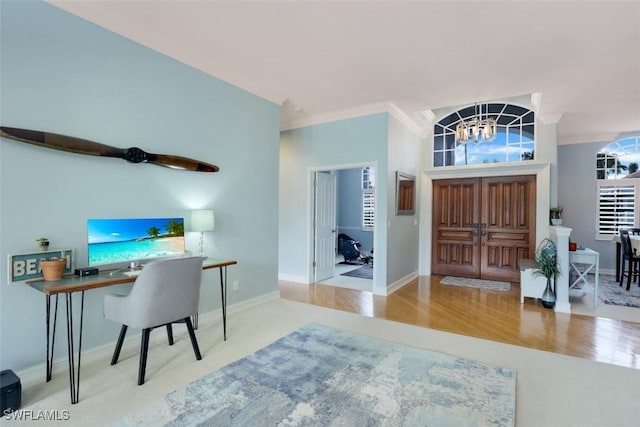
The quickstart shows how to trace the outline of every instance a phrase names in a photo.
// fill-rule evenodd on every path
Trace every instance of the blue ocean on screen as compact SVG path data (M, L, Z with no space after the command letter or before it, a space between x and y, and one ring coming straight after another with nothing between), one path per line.
M185 249L184 234L184 223L183 218L130 218L126 219L88 219L88 245L89 265L105 264L150 259L174 255L183 254Z

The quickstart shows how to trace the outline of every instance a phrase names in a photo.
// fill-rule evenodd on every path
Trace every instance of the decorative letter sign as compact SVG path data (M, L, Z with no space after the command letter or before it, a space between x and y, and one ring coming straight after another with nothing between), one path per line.
M64 274L69 274L74 272L73 265L74 258L73 249L60 249L34 253L9 255L7 268L8 274L8 279L9 283L18 282L36 279L43 277L39 263L41 259L58 257L59 258L63 256L67 259Z

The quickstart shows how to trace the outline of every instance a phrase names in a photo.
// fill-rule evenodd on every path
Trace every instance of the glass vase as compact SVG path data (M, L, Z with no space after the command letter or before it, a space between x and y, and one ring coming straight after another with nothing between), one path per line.
M554 290L551 284L551 278L547 278L547 284L541 298L543 307L550 309L555 308L556 299L556 295Z

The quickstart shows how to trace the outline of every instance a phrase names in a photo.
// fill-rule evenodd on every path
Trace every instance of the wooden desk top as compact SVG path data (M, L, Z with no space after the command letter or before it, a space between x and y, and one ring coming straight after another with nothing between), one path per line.
M42 279L27 281L26 284L39 291L47 295L52 295L75 292L122 284L131 283L135 281L138 276L126 275L126 270L121 270L115 269L102 272L96 275L81 277L74 275L66 275L62 279L55 281L46 281ZM236 260L226 260L206 258L203 264L203 270L224 267L237 264Z

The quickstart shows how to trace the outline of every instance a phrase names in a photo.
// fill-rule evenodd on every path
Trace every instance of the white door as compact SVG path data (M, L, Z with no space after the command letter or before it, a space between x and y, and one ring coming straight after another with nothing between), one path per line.
M335 276L335 268L336 232L336 179L335 175L326 173L316 172L315 183L315 233L314 256L315 274L314 281L319 281Z

